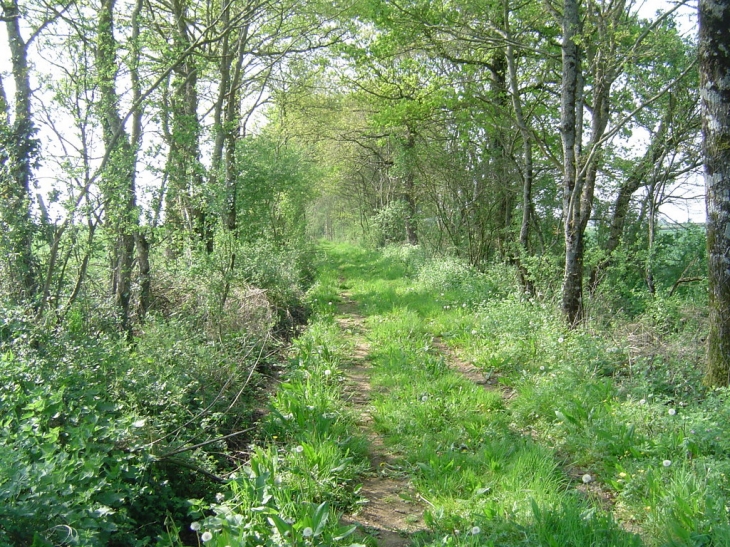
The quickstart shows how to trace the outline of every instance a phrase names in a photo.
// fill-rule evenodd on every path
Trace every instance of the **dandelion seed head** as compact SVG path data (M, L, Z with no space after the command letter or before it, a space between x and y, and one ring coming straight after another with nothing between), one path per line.
M479 332L475 329L474 328L471 332L472 335L475 335Z
M196 531L200 530L200 528L201 526L199 522L192 522L190 525L191 530Z
M203 542L207 542L211 540L213 536L211 532L207 531L202 534L201 539Z
M563 336L559 337L557 341L558 341L558 343L562 344L564 342L564 338L562 337Z
M220 503L224 501L225 500L225 496L224 494L219 492L220 493L217 493L215 497L217 502Z
M582 482L585 484L587 484L593 481L593 477L589 474L584 474L582 477Z
M672 408L671 407L668 411L668 413L671 417L672 416L676 415L676 409Z
M663 462L663 466L666 467L672 466L670 465L672 464L671 460L664 460Z
M324 372L324 375L328 377L329 377L332 373L330 369L326 369Z
M639 404L643 405L647 403L646 399L642 398L639 402Z
M545 370L545 366L543 365L539 367L541 371L544 371Z
M307 527L303 529L302 535L305 537L312 537L313 535L313 530L311 527Z
M302 453L303 451L304 450L302 445L299 445L295 447L294 450L296 453Z
M478 535L481 531L480 527L476 526L474 526L473 528L472 526L471 533L473 535Z

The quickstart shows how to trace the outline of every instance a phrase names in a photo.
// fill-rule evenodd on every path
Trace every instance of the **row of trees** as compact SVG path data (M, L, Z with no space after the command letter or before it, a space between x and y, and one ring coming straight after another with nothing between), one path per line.
M3 4L3 19L11 52L12 98L5 93L6 83L0 78L2 164L0 216L3 225L4 287L16 300L29 303L40 318L51 308L62 318L84 287L90 260L99 243L99 226L110 263L110 286L122 328L131 333L131 316L143 318L150 303L150 244L166 241L166 249L175 256L187 245L212 252L216 229L239 236L250 227L239 218L241 185L258 177L241 158L251 154L251 146L243 144L255 120L254 114L283 83L289 62L338 42L344 31L332 22L332 4L258 1L196 3L184 1L162 2L123 1L22 3L14 0ZM301 188L282 182L259 199L273 223L276 203L287 194L290 207L301 208ZM269 160L286 163L286 151L275 149ZM69 265L78 267L69 291ZM43 177L42 191L36 193L38 176ZM257 181L264 189L268 181Z
M203 3L106 0L42 4L5 1L2 14L11 55L12 95L0 78L2 158L0 214L6 290L18 301L30 302L38 317L63 317L84 287L91 257L102 241L109 260L109 284L123 329L130 333L133 317L143 318L150 303L154 248L164 248L170 258L191 247L210 254L219 238L252 239L265 235L283 243L303 230L306 206L316 195L309 222L329 234L343 218L379 232L380 240L399 239L455 252L479 267L496 258L514 263L526 292L533 292L541 258L559 248L563 258L562 311L571 326L583 321L585 294L600 286L625 238L635 243L646 225L648 253L646 283L654 291L650 263L659 206L672 197L673 188L702 163L699 79L696 42L679 33L674 16L684 1L651 20L642 19L628 0L546 0L540 3L410 0L351 2L236 0ZM723 224L709 225L711 278L721 271L727 245ZM719 87L717 105L726 104L719 69L708 66L722 57L702 54L705 81ZM715 2L702 3L704 29L726 22ZM710 339L712 362L729 358L725 347L711 341L730 339L722 328ZM717 112L704 120L707 142L725 142L712 136L722 122ZM36 176L52 175L54 192L34 196ZM727 280L711 291L715 303L727 300ZM712 183L709 203L723 203L725 189ZM722 51L706 31L700 51ZM597 256L584 272L588 237ZM723 160L710 169L709 181L721 179ZM710 206L710 218L726 217L724 206ZM264 110L268 115L266 128L253 131ZM730 314L715 305L715 325ZM720 155L724 145L710 144L706 153ZM230 252L228 268L236 268L236 252Z
M337 93L324 93L316 100L308 93L299 108L300 116L312 121L317 110L339 108L343 116L330 126L328 137L338 144L336 155L345 165L347 186L343 191L362 219L377 218L390 204L400 203L405 220L404 240L451 248L478 267L497 255L517 265L525 290L531 291L530 259L559 244L565 251L561 309L572 326L583 320L584 277L593 292L603 280L631 220L656 226L659 206L671 197L672 187L700 165L700 124L695 43L678 32L674 15L682 3L651 21L640 18L631 2L545 2L541 4L407 1L371 3L359 13L357 37L340 48L347 62L330 76ZM602 255L589 272L583 272L587 230L591 220L598 230ZM635 145L640 134L645 137L645 145Z

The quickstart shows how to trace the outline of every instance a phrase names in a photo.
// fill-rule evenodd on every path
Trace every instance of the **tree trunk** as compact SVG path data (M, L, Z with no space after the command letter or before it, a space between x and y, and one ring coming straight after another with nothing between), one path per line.
M706 225L709 266L709 311L710 329L708 339L708 349L706 383L713 385L728 385L730 381L730 32L730 0L699 0L699 22L700 88L702 101L707 221Z
M32 92L27 61L28 45L21 36L20 12L17 0L12 0L3 4L3 18L6 22L15 92L14 119L10 125L9 107L3 89L0 95L0 107L3 118L0 122L0 160L5 172L0 178L0 225L2 229L1 239L4 257L8 262L8 278L13 285L12 292L21 300L32 298L38 290L36 266L32 249L34 227L30 207L31 203L30 188L33 166L38 153L38 143L35 137L36 130L32 118L31 102Z
M212 253L212 236L210 222L204 198L204 180L199 147L201 128L198 116L198 69L193 56L189 55L177 66L173 83L172 104L172 129L169 135L169 155L167 165L169 177L169 185L166 205L168 218L173 228L183 228L190 234L195 234L198 239L204 242L207 251ZM176 52L189 50L192 42L188 25L187 6L184 0L174 0L171 5L176 25L173 40Z
M575 39L579 30L578 0L565 0L562 27L563 34L562 49L561 119L560 124L561 141L563 152L563 207L565 251L565 264L563 284L562 311L570 325L576 325L582 318L583 235L575 221L576 217L574 210L578 205L573 198L576 187L577 161L576 147L579 146L577 117L578 111L579 52Z
M413 131L407 127L407 136L405 146L405 170L403 198L407 206L405 224L407 240L410 245L418 245L418 237L416 225L415 175L415 136Z
M519 237L519 250L514 259L517 267L520 283L524 292L530 295L534 293L534 285L529 273L524 264L523 257L528 255L529 251L530 225L533 206L532 201L533 171L533 148L532 135L528 127L522 107L517 71L517 64L509 24L509 2L505 1L504 13L505 35L507 41L506 50L506 56L509 78L509 86L515 118L522 140L523 149L522 190L522 214Z
M114 35L114 8L115 0L102 0L101 8L98 15L96 59L98 84L100 96L99 106L104 146L111 151L109 162L103 174L102 189L104 194L106 221L116 241L112 250L112 285L116 304L119 310L122 329L131 337L130 313L135 237L139 223L136 208L135 179L135 154L119 113L116 86L117 63L116 59L117 45Z
M621 0L606 7L606 11L597 10L591 14L597 35L598 48L588 57L591 73L591 134L584 152L581 148L583 125L584 77L582 73L582 53L576 42L580 26L578 0L564 0L562 57L563 61L561 100L561 134L564 157L563 207L565 250L565 265L563 285L562 311L569 325L576 326L583 318L583 268L585 233L592 210L596 182L602 154L602 142L610 116L610 88L619 73L614 59L616 42L611 34L624 9L624 4Z

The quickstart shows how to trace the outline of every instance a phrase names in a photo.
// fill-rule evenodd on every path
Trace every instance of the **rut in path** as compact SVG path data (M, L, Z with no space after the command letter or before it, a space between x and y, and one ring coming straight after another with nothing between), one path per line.
M343 368L346 379L345 398L359 416L358 424L369 440L370 473L363 479L361 494L367 501L358 512L343 517L343 523L356 524L367 533L375 537L380 547L403 547L410 544L409 534L426 529L423 520L423 505L416 501L417 495L407 475L400 471L399 459L385 447L381 436L373 430L372 408L370 402L371 387L370 382L371 365L368 359L369 346L364 337L364 318L358 314L356 303L343 294L343 300L338 306L339 315L337 321L340 327L355 343L351 359Z

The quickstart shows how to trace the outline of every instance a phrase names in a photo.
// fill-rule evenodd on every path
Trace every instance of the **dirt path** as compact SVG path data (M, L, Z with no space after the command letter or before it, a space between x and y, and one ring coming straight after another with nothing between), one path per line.
M373 429L370 399L371 392L370 377L372 366L368 360L369 346L365 336L364 318L358 314L356 303L349 299L348 294L342 294L343 301L338 305L338 325L355 342L350 361L343 368L346 376L345 397L359 415L359 424L370 441L369 456L371 464L371 473L363 479L361 494L367 501L358 512L344 517L343 522L358 525L362 530L376 538L380 547L404 547L410 544L409 534L425 529L423 522L423 506L413 501L417 496L406 474L400 471L400 462L384 445L382 439Z

